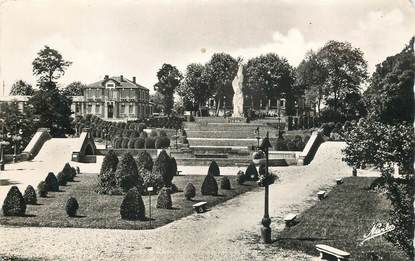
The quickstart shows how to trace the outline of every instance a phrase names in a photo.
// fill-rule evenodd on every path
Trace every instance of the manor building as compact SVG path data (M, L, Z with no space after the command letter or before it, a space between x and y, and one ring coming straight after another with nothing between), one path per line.
M83 88L83 96L74 96L73 99L72 110L75 114L84 116L88 114L95 115L105 120L124 121L141 119L152 115L152 107L149 101L149 89L136 83L136 77L132 77L132 81L122 76L114 77L110 77L107 75L101 80L90 84Z

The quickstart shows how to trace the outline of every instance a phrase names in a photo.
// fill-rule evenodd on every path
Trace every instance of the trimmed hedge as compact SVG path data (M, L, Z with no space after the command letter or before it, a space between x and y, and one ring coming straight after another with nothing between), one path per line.
M134 187L138 187L141 192L143 189L143 178L139 175L137 165L134 159L130 153L125 153L123 156L117 167L115 174L116 179L118 187L122 189L125 193L129 190Z
M38 193L39 197L47 197L48 191L46 183L43 181L42 181L38 184L37 189L38 189Z
M155 140L155 148L157 149L161 149L168 148L170 145L170 140L169 138L165 136L160 136L162 137L157 137Z
M151 137L147 137L149 138L145 138L145 148L148 149L154 149L155 147L155 139Z
M162 188L159 193L158 197L157 198L157 203L156 207L158 208L165 209L171 209L172 207L171 190L167 188Z
M137 188L135 187L129 190L125 196L121 204L120 209L120 214L122 219L131 220L144 220L145 218L145 206L141 196Z
M134 144L134 148L137 149L143 149L145 145L145 139L141 137L140 137L136 139Z
M111 171L115 171L117 167L119 160L117 156L113 150L109 150L107 154L105 156L102 163L99 175L101 175L106 172Z
M48 191L54 192L58 192L59 190L59 183L56 177L53 172L49 172L46 178L45 179L46 186Z
M190 200L196 196L196 189L192 183L187 183L184 189L184 195L187 200Z
M37 199L35 189L30 185L28 185L25 190L23 197L26 204L30 204L33 205L37 204Z
M210 163L208 171L208 175L216 176L220 176L220 170L218 164L214 160Z
M117 189L117 180L115 175L115 171L111 170L113 169L108 169L107 171L101 174L101 172L98 176L98 182L96 190L99 194L112 194L113 191Z
M65 176L66 181L74 181L74 177L76 176L76 170L71 167L69 163L66 163L62 171L64 174L64 178Z
M229 179L225 176L226 177L222 177L220 183L220 188L224 190L230 190L231 188L231 184Z
M26 208L26 204L22 194L21 193L17 187L18 186L12 186L8 192L2 206L3 215L6 216L24 216L25 214Z
M153 164L153 160L151 156L147 151L144 151L140 153L137 160L137 164L140 168L140 166L150 171L152 171L154 163Z
M153 187L153 191L152 194L157 194L159 190L163 187L164 184L161 176L156 174L153 172L147 169L141 167L139 170L140 175L143 177L143 187L145 190L149 187Z
M162 150L159 155L154 164L153 169L154 174L158 176L161 176L163 181L164 186L170 186L172 183L173 178L176 173L174 172L173 165L172 161L165 150Z
M64 173L63 172L59 172L57 175L57 178L59 186L65 186L67 185L67 181Z
M216 181L213 175L209 175L208 173L205 178L202 185L201 190L202 195L210 195L217 196L218 192L218 186Z
M79 207L79 205L75 197L70 197L67 202L65 208L66 212L69 217L76 217L76 214Z

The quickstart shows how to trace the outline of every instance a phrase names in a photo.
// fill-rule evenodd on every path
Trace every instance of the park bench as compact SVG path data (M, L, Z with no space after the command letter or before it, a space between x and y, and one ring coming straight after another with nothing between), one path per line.
M319 201L320 200L321 200L325 198L326 196L326 192L322 190L323 191L320 191L317 193Z
M296 223L296 219L297 215L295 214L287 214L289 215L285 216L284 220L287 227L291 227L292 226Z
M202 213L206 211L207 207L207 202L206 202L202 201L204 202L199 202L193 205L193 209L198 213Z
M337 249L336 248L321 244L317 244L316 247L316 248L320 253L320 258L323 259L332 258L336 258L337 260L338 261L346 261L350 257L350 253Z
M341 178L337 178L336 180L336 184L339 185L343 183L343 179Z

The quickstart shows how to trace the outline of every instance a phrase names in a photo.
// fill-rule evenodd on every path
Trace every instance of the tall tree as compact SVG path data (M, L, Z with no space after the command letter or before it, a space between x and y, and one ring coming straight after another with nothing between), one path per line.
M319 50L317 54L320 63L323 67L325 78L323 85L326 101L330 104L333 111L339 113L339 105L349 93L359 93L361 89L361 85L367 78L367 63L363 57L363 54L361 50L357 48L353 48L349 42L329 41L324 47Z
M31 85L22 80L18 80L13 84L11 89L9 95L16 95L25 96L29 96L33 95L34 91L34 90Z
M183 81L178 89L178 93L182 98L184 104L190 103L192 108L198 109L200 110L207 100L212 94L212 90L209 86L208 81L208 77L206 73L205 66L201 64L193 63L188 65L186 69L186 73Z
M235 77L237 72L238 66L238 61L228 54L224 53L214 53L211 59L205 66L206 74L206 78L208 82L208 85L216 99L217 108L216 111L216 116L219 112L219 109L223 100L225 96L228 101L232 100L233 91L232 86L232 81Z
M46 46L39 52L33 63L33 71L34 75L39 77L38 80L39 90L29 99L28 104L39 119L40 126L49 128L52 136L59 137L64 137L65 133L73 134L73 130L71 124L72 120L71 115L72 114L70 106L71 106L72 100L59 92L55 80L59 79L60 76L64 74L65 70L71 63L63 59L59 52Z
M163 95L165 108L165 114L170 114L172 110L174 102L174 93L176 89L180 84L183 77L179 70L175 66L168 64L163 64L161 68L157 73L158 82L154 85L154 89L158 92Z
M245 72L246 83L244 92L253 97L257 97L261 99L265 99L267 101L273 97L281 97L281 93L286 93L288 97L291 95L292 87L295 77L293 68L289 64L287 60L273 53L268 53L268 54L250 59L246 65ZM267 109L268 107L268 101L267 103Z
M63 89L62 93L67 96L82 96L83 92L83 88L87 86L79 81L76 81L69 84Z
M414 44L415 38L413 37L405 48L399 53L393 56L387 57L386 60L376 66L376 70L372 75L370 84L365 94L366 101L370 115L375 118L383 122L388 123L407 121L412 123L414 120L414 109L415 105L413 92L415 75L415 63Z
M64 74L66 69L72 64L72 62L64 60L62 56L58 51L53 49L46 45L42 50L39 51L37 55L38 55L32 63L33 67L33 75L40 77L41 81L53 82L59 78Z

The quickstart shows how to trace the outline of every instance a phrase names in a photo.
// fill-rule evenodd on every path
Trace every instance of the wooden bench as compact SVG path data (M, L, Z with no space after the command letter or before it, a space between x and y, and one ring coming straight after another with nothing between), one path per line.
M339 261L345 260L346 261L350 257L350 253L337 249L336 248L321 244L317 244L316 247L316 248L320 253L320 258L323 259L331 258L335 258Z
M337 178L336 180L336 184L339 185L341 185L343 183L343 179L341 178Z
M286 226L289 227L293 226L296 223L296 219L297 215L295 214L289 214L285 216L284 219Z
M207 209L207 202L199 202L193 205L193 209L198 213L202 213L206 211Z
M318 195L318 199L321 200L325 198L326 196L326 192L324 191L320 191L316 194Z

